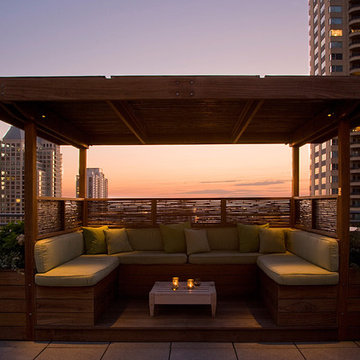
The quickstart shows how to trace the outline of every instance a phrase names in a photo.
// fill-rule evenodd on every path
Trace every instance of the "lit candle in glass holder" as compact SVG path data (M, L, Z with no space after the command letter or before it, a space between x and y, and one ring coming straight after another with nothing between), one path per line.
M179 277L173 277L172 280L172 290L177 290L179 286Z
M194 288L194 279L188 279L187 282L187 288L190 290Z

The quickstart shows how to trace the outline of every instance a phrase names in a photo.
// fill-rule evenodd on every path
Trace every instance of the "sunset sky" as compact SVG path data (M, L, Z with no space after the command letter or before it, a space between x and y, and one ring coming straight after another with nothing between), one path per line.
M305 75L309 74L308 20L308 2L296 0L254 0L246 3L238 0L184 0L180 1L162 0L143 1L105 0L5 0L0 2L0 45L2 50L0 60L0 76L117 75L187 75L191 74L206 75ZM290 196L291 176L291 149L286 146L271 145L261 146L227 145L223 146L144 146L92 147L88 152L88 167L101 167L109 181L109 197L179 197ZM75 196L75 177L78 165L78 151L70 147L61 147L64 159L63 196ZM301 150L301 191L304 195L309 193L309 155L307 146ZM0 138L7 132L8 125L0 121Z

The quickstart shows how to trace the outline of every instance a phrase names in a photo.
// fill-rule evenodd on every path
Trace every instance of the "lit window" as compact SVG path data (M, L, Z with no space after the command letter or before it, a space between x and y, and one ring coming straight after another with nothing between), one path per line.
M344 35L343 34L343 33L341 29L331 29L330 32L330 36L336 36L336 37Z

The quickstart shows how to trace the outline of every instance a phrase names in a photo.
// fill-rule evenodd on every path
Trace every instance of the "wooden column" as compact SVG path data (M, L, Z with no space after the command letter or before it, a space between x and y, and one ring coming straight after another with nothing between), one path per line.
M36 169L37 149L36 139L37 133L36 128L34 123L29 123L25 125L25 171L24 175L25 219L25 281L26 303L26 335L28 340L34 339L34 329L36 316L35 293L35 286L34 277L35 273L34 246L37 238L38 228L38 220L37 183L37 167Z
M298 146L294 146L293 148L292 146L292 193L290 211L290 226L293 227L295 226L296 218L296 209L294 196L295 197L299 196L299 181L300 175L299 177L300 172L299 167L299 148Z
M87 149L83 148L82 147L79 151L79 197L85 199L83 203L83 225L86 226L88 222L88 215L87 202L85 198L86 198L87 194L86 195L87 181L86 171L87 165Z
M339 340L346 339L346 312L348 292L349 260L350 241L349 237L350 217L350 132L350 127L348 122L345 119L340 122L338 130L338 163L339 185L339 191L337 213L337 232L339 240L339 275L338 310Z

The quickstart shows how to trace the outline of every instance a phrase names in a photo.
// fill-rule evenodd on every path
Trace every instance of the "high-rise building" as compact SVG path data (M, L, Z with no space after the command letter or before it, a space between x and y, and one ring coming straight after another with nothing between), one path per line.
M86 168L87 183L87 187L86 194L88 198L108 198L108 180L105 176L101 168ZM76 196L79 197L79 176L77 176L76 183Z
M311 75L320 76L329 76L360 75L360 0L309 0L310 71ZM337 139L335 138L322 144L311 144L311 162L310 195L329 195L338 193L338 156ZM350 133L351 153L351 210L351 225L360 226L360 134L359 129L355 129Z
M22 220L24 215L24 162L25 146L24 131L12 126L0 142L0 226L12 221ZM37 142L37 170L38 196L61 197L62 181L62 155L60 152L60 146L44 140L38 137Z

